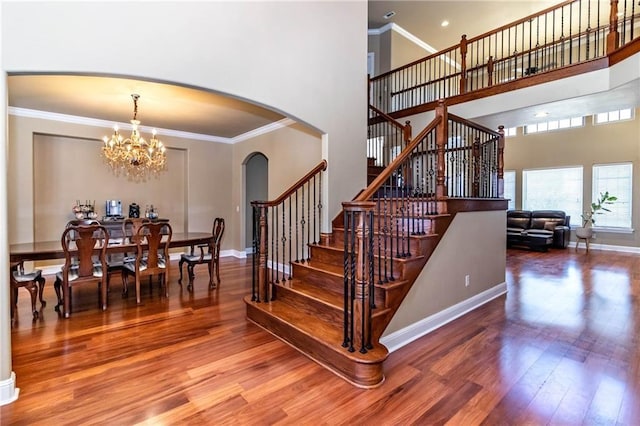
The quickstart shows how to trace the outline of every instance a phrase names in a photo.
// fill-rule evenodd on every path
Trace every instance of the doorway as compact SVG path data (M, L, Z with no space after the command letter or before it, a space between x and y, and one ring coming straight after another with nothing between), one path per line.
M252 253L253 249L252 245L253 241L253 211L251 201L257 200L264 201L268 201L268 158L263 154L258 152L250 155L246 161L245 166L246 175L245 184L245 192L246 196L245 203L245 248L246 253Z

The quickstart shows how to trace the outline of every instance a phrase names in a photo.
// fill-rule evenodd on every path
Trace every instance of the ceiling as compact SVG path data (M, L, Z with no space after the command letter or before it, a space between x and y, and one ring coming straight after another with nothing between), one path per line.
M127 124L133 115L133 103L130 94L139 94L138 117L144 127L157 127L161 137L163 129L206 135L221 141L241 139L243 135L285 118L279 113L242 100L204 90L146 81L98 76L58 75L10 75L8 79L9 107L57 113ZM516 0L486 1L475 0L465 1L383 1L369 0L369 29L378 29L392 21L437 50L457 44L462 33L472 37L550 6L559 1L520 1ZM604 102L626 102L629 94L623 91L616 97L607 96L600 99L569 100L574 111L586 108L594 103L602 107ZM486 126L492 118L506 125L524 124L520 117L529 115L529 111L511 111L508 116L486 117ZM567 106L562 102L548 107L560 111L566 111ZM640 105L639 90L633 90L635 105ZM390 20L382 16L391 10L396 13ZM444 20L450 21L446 28L439 24Z
M138 117L143 127L156 127L161 137L163 129L224 138L233 138L280 120L284 118L281 114L244 101L207 91L192 88L146 81L95 76L61 75L10 75L8 79L9 106L14 107L84 117L120 123L127 123L132 119L134 106L131 94L139 94L138 107Z

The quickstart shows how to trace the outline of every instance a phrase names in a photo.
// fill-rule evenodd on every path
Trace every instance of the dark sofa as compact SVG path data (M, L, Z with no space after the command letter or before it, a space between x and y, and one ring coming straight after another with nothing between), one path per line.
M525 246L532 249L546 250L548 247L565 248L569 245L570 237L570 216L566 215L564 211L552 210L536 210L532 211L518 210L509 210L507 213L507 246Z

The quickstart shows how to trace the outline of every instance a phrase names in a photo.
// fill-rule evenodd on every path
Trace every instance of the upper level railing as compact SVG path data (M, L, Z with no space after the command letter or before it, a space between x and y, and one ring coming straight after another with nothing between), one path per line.
M569 0L469 40L463 35L460 42L456 45L371 79L371 103L377 109L388 114L458 95L529 77L538 74L598 59L629 43L640 36L640 7L632 0Z
M367 156L375 167L385 167L404 149L411 139L412 128L408 120L404 125L371 105L369 107L369 120L367 136Z

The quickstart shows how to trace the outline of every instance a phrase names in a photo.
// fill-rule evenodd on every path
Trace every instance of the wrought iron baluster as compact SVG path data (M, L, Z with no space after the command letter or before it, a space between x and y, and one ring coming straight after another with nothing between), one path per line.
M272 261L272 270L275 269L275 283L280 283L279 277L280 269L278 264L279 258L279 251L278 238L279 234L278 217L278 206L274 206L274 213L272 217L272 231L273 235L272 240L272 250L275 246L275 252L273 252Z
M298 195L298 191L296 191L295 194L295 234L296 244L295 242L296 250L296 257L295 262L299 262L300 261L299 250L300 246L299 237L299 231L298 227L299 223L299 217L298 212L299 208Z
M311 251L309 245L311 241L312 220L311 219L311 209L312 205L311 200L311 188L308 187L307 196L307 218L308 222L307 233L307 243L306 247L307 253L307 261L311 261ZM309 186L308 182L305 186Z
M289 272L289 279L292 279L293 275L292 254L292 205L293 196L288 197L289 205L288 223L289 239L289 254L288 258Z
M317 214L316 207L317 203L316 194L316 178L314 174L312 188L313 186L313 201L314 199L313 208L313 224L314 222L313 231L313 244L317 244L317 238L319 234L317 227L317 219L316 212Z
M302 203L301 210L302 215L301 224L301 235L302 241L301 248L300 246L302 257L300 262L305 263L306 257L305 253L306 245L304 237L305 237L305 223L306 225L305 216L305 209L304 202L305 204L304 186L302 186L301 189L301 199Z

